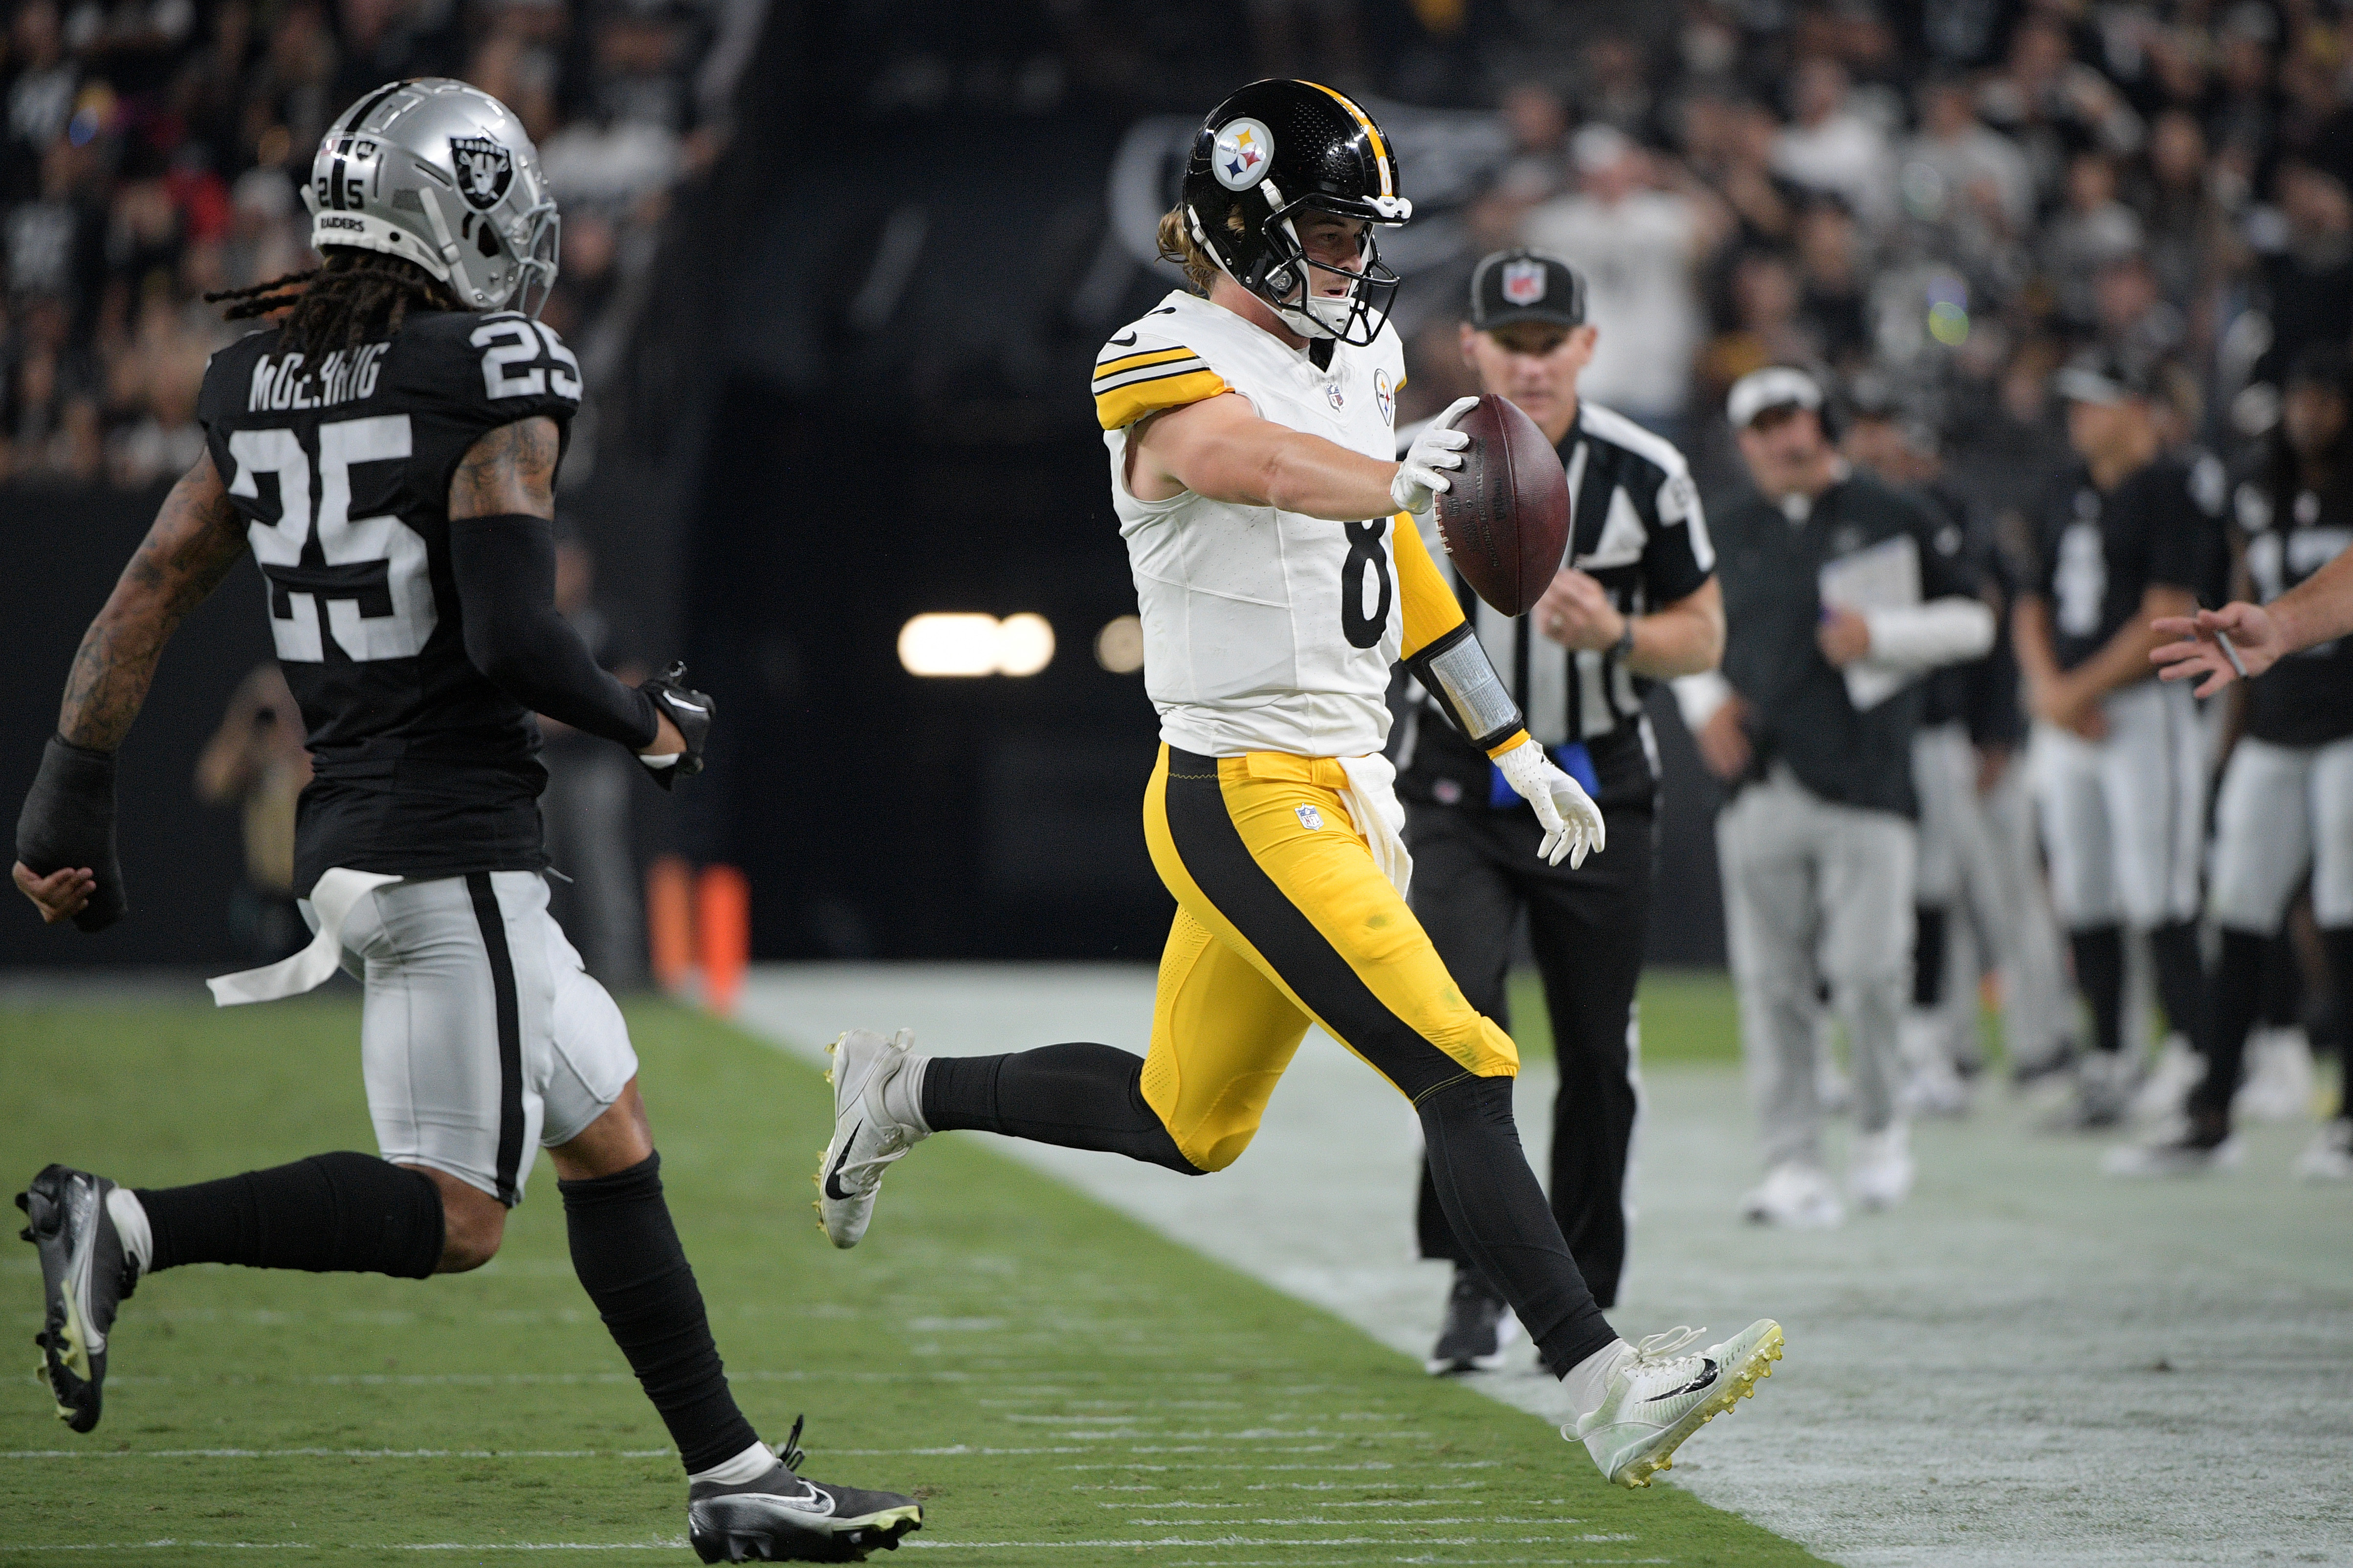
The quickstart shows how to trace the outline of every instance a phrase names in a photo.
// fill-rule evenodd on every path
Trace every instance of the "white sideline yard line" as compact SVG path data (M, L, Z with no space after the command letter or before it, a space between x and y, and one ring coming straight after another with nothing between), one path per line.
M496 1459L665 1458L672 1457L674 1450L544 1450L415 1449L295 1447L274 1449L209 1448L141 1450L0 1450L0 1459L128 1459L149 1458L262 1459L310 1457L406 1459Z
M659 1541L615 1542L537 1542L317 1543L186 1541L165 1539L130 1542L101 1542L19 1545L0 1543L0 1553L153 1551L278 1551L448 1552L491 1552L575 1551L674 1551L689 1546L683 1537Z
M1140 1549L1162 1546L1212 1548L1226 1546L1319 1548L1352 1546L1390 1546L1570 1545L1585 1543L1582 1537L1436 1537L1424 1540L1400 1540L1394 1537L1351 1536L1314 1539L1295 1539L1231 1536L1208 1538L1169 1537L1091 1540L1062 1542L1017 1542L924 1541L912 1536L900 1542L902 1548L954 1549Z
M137 1449L45 1449L0 1451L0 1459L21 1460L213 1459L356 1458L408 1459L564 1459L605 1458L631 1460L674 1457L676 1450L529 1450L289 1447L268 1449L227 1448ZM983 1447L959 1445L941 1447L870 1449L833 1448L823 1451L828 1457L987 1457L1071 1454L1097 1451L1083 1447Z

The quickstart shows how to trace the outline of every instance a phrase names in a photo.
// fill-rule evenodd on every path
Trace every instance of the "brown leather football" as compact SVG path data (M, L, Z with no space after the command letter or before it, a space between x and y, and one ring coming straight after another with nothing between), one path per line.
M1556 450L1531 418L1504 397L1487 393L1452 426L1472 437L1461 469L1451 471L1451 489L1436 496L1436 519L1449 557L1482 599L1504 613L1517 616L1532 609L1564 562L1568 544L1571 510L1566 475Z

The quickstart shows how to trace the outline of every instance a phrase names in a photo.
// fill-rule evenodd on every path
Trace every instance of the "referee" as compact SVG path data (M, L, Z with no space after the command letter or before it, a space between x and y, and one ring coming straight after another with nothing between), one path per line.
M1568 561L1528 615L1510 619L1480 601L1457 577L1456 591L1498 672L1504 673L1535 737L1597 800L1608 823L1608 847L1574 870L1535 858L1539 825L1483 755L1427 705L1409 711L1398 758L1417 914L1471 1005L1510 1028L1505 982L1516 921L1524 911L1545 990L1559 1072L1552 1144L1549 1195L1563 1233L1599 1304L1614 1305L1626 1249L1625 1166L1639 1105L1636 991L1651 904L1659 764L1642 704L1651 680L1713 670L1723 648L1723 615L1702 511L1683 458L1667 440L1577 396L1577 376L1593 355L1599 332L1586 321L1584 279L1558 259L1519 249L1486 256L1474 270L1461 351L1483 389L1512 400L1553 440L1568 475L1575 518ZM1444 1329L1427 1365L1436 1374L1496 1367L1512 1324L1503 1299L1470 1262L1444 1217L1425 1167L1417 1217L1421 1255L1456 1265Z

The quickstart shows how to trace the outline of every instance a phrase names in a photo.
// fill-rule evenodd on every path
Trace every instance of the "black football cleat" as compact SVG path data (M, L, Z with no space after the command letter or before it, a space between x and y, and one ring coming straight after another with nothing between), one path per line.
M56 1401L58 1416L78 1433L89 1433L99 1424L107 1360L107 1338L121 1302L133 1294L139 1269L126 1254L105 1204L113 1181L54 1163L44 1169L15 1200L29 1221L19 1235L37 1247L44 1282L45 1324L35 1342L43 1350L43 1371Z
M1516 1337L1519 1324L1508 1307L1475 1269L1458 1265L1449 1298L1441 1333L1425 1364L1431 1375L1446 1375L1500 1369L1505 1362L1504 1351Z
M745 1485L695 1482L690 1489L689 1541L702 1563L789 1562L862 1562L872 1550L895 1550L901 1536L923 1527L923 1510L917 1499L898 1494L829 1485L804 1479L796 1470L804 1457L797 1445L802 1423L797 1419L773 1470Z

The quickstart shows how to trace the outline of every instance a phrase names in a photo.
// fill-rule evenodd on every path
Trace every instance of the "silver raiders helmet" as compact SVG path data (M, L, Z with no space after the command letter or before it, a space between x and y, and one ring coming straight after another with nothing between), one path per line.
M460 80L427 78L387 84L365 95L332 123L319 146L302 198L312 215L311 245L322 253L332 245L374 250L411 261L450 288L470 310L514 308L537 315L557 274L560 220L533 143L518 117L497 99Z

